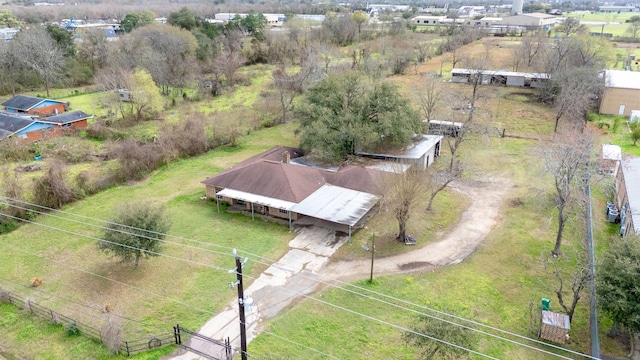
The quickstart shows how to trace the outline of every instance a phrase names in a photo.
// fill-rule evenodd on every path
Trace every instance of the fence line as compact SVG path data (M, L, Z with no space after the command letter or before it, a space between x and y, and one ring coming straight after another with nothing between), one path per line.
M7 302L18 308L28 311L37 316L48 319L55 324L62 324L68 329L73 326L81 334L104 343L101 331L91 326L59 313L53 310L38 304L27 298L24 298L7 290L0 288L0 303ZM135 353L170 345L175 345L175 340L173 331L167 331L165 334L151 336L148 338L143 338L132 340L127 340L123 339L119 351L128 356Z

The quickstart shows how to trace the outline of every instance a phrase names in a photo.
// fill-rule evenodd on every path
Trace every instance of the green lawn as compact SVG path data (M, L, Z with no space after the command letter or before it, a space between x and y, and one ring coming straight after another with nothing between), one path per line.
M136 331L150 334L167 331L177 323L196 329L234 297L235 293L226 286L232 279L226 270L234 267L231 249L236 247L260 256L277 259L286 251L287 243L293 236L285 226L268 223L241 215L218 213L214 202L199 200L205 189L199 182L219 171L277 144L296 145L293 133L294 126L289 125L254 132L241 140L238 148L222 148L199 157L175 162L156 171L144 182L115 187L64 208L65 211L95 218L108 219L116 212L119 204L125 201L148 200L167 206L173 225L169 233L203 242L191 245L216 250L220 254L166 245L165 254L212 266L219 266L219 270L177 261L162 257L143 262L135 271L130 264L123 264L97 251L95 241L75 235L33 225L24 226L14 232L0 236L0 242L13 246L9 247L1 246L0 277L9 279L12 283L2 282L6 287L24 297L29 296L36 302L87 323L101 322L93 317L101 314L82 314L68 301L45 295L51 293L100 308L108 303L118 313L145 323L125 323L126 337L132 337ZM73 223L48 216L41 216L34 219L38 223L84 235L99 237L101 232L81 223ZM163 298L123 286L71 268L69 266L116 279L159 295L179 300L196 308L195 310ZM32 277L42 278L46 283L37 289L27 287ZM258 275L261 268L250 263L247 268L248 274ZM18 252L12 248L17 247L32 254ZM175 238L169 240L184 243L188 243Z
M622 148L623 156L628 155L640 157L640 141L635 146L630 136L630 131L628 123L628 117L624 116L594 114L590 114L590 118L596 125L601 126L603 131L606 132L602 141L620 146ZM614 126L617 120L618 126Z
M45 319L39 318L10 304L0 304L0 357L4 356L10 360L14 359L23 359L28 354L28 358L41 359L65 359L69 360L76 359L80 360L91 359L122 359L147 360L156 359L174 350L172 346L153 351L141 353L127 357L123 355L117 357L107 351L102 344L87 337L68 335L63 326L53 324Z

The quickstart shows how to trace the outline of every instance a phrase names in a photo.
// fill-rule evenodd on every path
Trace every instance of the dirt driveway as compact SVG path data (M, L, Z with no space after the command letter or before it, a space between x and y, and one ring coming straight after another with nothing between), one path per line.
M256 337L263 329L259 325L261 321L275 316L285 308L298 299L317 290L322 281L361 279L369 275L370 265L369 260L337 262L330 264L330 259L334 252L347 241L346 237L336 235L335 231L316 227L300 228L298 235L289 243L290 251L269 268L245 290L245 296L249 295L255 301L246 318L248 342ZM471 198L471 205L463 214L459 222L437 242L404 254L375 259L375 275L390 274L424 270L459 263L473 253L489 233L500 221L499 209L511 186L507 181L498 179L486 179L482 181L464 181L453 183L452 188ZM202 336L219 340L229 338L234 349L239 347L238 304L235 299L222 311L208 321L198 332ZM186 345L202 353L213 354L217 348L208 341L193 336ZM181 350L171 355L173 359L187 360L200 359L199 355Z
M391 274L425 270L459 263L473 253L493 228L498 224L501 219L499 212L500 207L511 186L505 179L486 179L482 181L460 181L452 184L452 188L469 197L472 202L468 209L464 212L458 224L444 234L441 240L410 252L382 258L375 258L374 270L376 275ZM369 275L371 264L369 260L358 260L356 261L343 261L329 264L320 271L321 277L326 278L345 280L361 279Z

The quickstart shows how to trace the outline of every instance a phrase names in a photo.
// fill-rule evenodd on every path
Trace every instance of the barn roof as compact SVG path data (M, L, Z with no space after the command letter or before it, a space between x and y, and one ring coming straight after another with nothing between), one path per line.
M34 118L8 115L4 112L0 114L0 138L4 138L9 136L29 126L35 122Z
M26 111L31 109L41 103L45 101L51 101L55 102L62 103L62 101L52 100L36 97L25 95L18 95L2 103L2 105L8 108L14 108L20 110Z
M41 122L53 123L58 124L66 124L90 118L93 116L85 113L82 111L78 110L72 112L51 116L44 118L40 119Z

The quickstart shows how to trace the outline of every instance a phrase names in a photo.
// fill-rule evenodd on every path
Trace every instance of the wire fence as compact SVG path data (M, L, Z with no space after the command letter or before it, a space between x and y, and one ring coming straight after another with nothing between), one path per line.
M61 324L70 332L76 332L80 334L99 341L105 344L105 339L101 330L59 313L53 310L38 304L28 298L24 298L7 290L0 288L0 303L4 302L9 303L32 314L49 320L54 324ZM166 333L133 340L120 339L119 352L128 356L135 353L150 350L169 345L176 345L174 331L167 331Z

